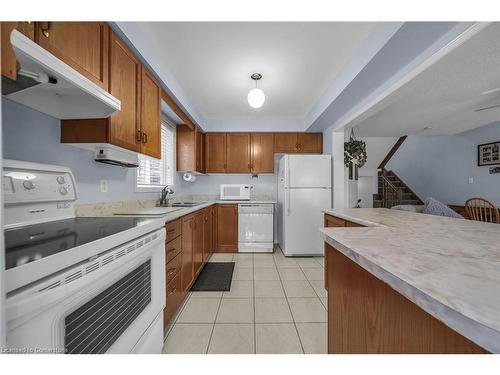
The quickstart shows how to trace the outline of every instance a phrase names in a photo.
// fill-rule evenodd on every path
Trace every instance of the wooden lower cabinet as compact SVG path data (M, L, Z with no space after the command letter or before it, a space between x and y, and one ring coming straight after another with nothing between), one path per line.
M204 240L203 234L204 228L204 211L199 211L194 215L192 236L193 238L193 279L201 272L204 264L203 254L204 246L203 240Z
M182 283L182 289L187 292L191 286L193 279L193 269L194 271L193 262L193 238L192 233L194 226L194 215L189 215L182 218Z
M327 227L363 227L363 225L358 224L329 214L325 214L324 219L324 226ZM328 290L328 280L327 273L328 275L327 266L327 258L326 243L325 246L325 254L324 275L325 275L324 279L325 289Z
M203 210L204 221L203 228L203 261L206 263L214 251L214 218L215 207L211 206Z
M217 204L216 227L216 252L227 252L229 253L238 251L238 204Z
M165 259L166 263L165 275L166 289L166 306L164 310L164 330L166 330L168 323L184 298L185 294L181 284L182 278L182 269L183 265L182 250L182 223L181 218L172 222L166 223L166 242L165 247L166 251L166 255Z
M166 231L166 304L164 311L164 330L166 331L170 320L179 307L206 263L214 251L214 242L216 205L212 205L173 221L169 222L165 225Z
M168 324L182 302L186 294L183 290L181 284L181 273L179 273L173 277L173 278L167 285L166 292L167 294L166 299L167 303L164 312L164 331L166 331Z
M326 245L328 271L328 354L376 354L380 353L391 354L405 353L409 354L486 353L485 350L450 328L364 269L353 261L329 245Z

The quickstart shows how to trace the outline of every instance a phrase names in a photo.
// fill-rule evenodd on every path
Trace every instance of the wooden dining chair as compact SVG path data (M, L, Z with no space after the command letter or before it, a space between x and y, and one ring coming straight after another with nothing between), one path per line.
M500 215L499 211L494 202L492 202L482 198L471 198L465 202L465 209L467 214L470 219L483 222L496 223L500 224Z

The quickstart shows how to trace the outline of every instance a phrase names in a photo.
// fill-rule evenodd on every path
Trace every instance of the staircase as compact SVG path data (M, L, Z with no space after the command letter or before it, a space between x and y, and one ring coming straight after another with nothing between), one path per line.
M379 207L390 208L397 205L422 205L423 203L419 197L393 172L383 169L378 171L378 194L374 194L373 199L373 207Z

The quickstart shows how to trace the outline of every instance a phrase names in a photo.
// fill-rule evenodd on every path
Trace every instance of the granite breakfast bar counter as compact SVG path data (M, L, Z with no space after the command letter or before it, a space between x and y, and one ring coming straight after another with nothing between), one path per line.
M483 353L487 352L500 353L500 225L489 224L386 209L341 209L325 211L325 226L329 226L327 220L335 227L320 229L325 240L326 276L328 288L328 307L329 353Z

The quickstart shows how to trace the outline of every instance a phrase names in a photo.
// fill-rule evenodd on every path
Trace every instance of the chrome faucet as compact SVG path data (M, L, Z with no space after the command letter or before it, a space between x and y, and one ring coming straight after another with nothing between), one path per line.
M167 185L162 189L161 193L159 205L161 206L165 206L168 205L168 196L169 194L173 194L174 192L173 188L169 185Z

